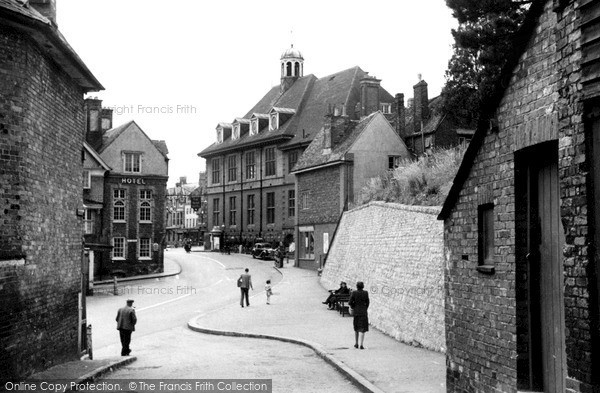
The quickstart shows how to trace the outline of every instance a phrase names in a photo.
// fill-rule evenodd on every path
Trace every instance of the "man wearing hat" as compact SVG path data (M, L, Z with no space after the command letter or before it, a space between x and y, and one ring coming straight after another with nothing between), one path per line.
M117 324L117 328L120 334L120 340L122 345L121 356L128 356L131 352L129 347L131 340L131 334L135 329L135 325L137 321L135 310L132 306L134 301L132 299L128 299L125 306L119 309L116 318Z
M327 304L329 309L333 309L336 300L336 296L341 295L346 295L350 294L350 290L347 286L346 282L342 281L340 284L340 288L339 289L334 291L330 290L330 294L327 299L323 303L323 304Z

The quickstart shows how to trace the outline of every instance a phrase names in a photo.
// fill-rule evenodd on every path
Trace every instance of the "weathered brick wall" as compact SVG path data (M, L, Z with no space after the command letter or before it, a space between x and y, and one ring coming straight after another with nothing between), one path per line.
M375 327L398 340L438 351L445 351L443 267L443 224L436 219L440 208L411 206L374 202L344 213L331 247L321 280L322 285L329 289L339 288L339 281L345 281L354 289L357 281L363 281L370 296L369 321Z
M82 163L81 156L84 128L83 93L73 81L40 53L37 47L21 34L2 26L0 34L0 204L0 378L19 378L57 363L78 358L78 294L80 290L82 246L82 223L75 213L82 206Z
M296 175L297 185L298 225L311 225L319 223L328 223L337 222L342 208L340 201L340 166L333 166ZM308 193L308 208L304 209L301 205L301 201L303 193Z
M523 242L518 236L522 228L516 226L515 195L515 151L550 141L558 145L558 158L561 216L566 238L563 251L567 368L567 392L590 391L591 364L590 319L588 305L589 292L588 283L586 179L587 167L581 94L578 9L572 1L563 11L555 12L551 0L546 5L535 32L513 73L511 81L497 110L499 130L489 130L460 193L459 199L445 223L446 260L446 311L447 383L448 391L517 392L517 347L520 316L525 306L517 301L517 292L523 289L526 262L516 260ZM490 275L478 273L477 206L488 201L494 204L494 241L495 273Z

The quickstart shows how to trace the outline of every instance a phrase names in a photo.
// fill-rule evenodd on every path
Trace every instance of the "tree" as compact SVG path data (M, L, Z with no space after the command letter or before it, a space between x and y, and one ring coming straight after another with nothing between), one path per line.
M458 28L451 31L455 40L453 56L449 62L446 74L446 84L442 92L445 110L459 118L466 119L467 123L474 122L481 109L481 104L493 91L495 82L499 76L507 58L506 54L511 50L511 43L513 35L520 27L531 1L497 0L446 0L446 4L453 11L453 15L459 22Z

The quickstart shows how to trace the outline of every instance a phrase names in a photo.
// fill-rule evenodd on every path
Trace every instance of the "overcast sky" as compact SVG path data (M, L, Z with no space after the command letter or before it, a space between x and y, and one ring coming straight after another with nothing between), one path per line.
M405 101L413 96L412 89L420 73L428 84L430 98L439 94L444 82L444 73L452 51L451 29L457 26L443 0L340 1L336 0L307 1L189 0L57 0L57 22L62 33L106 90L90 94L103 100L103 106L114 107L114 127L133 119L153 139L165 140L169 149L169 187L185 175L189 183L197 182L199 171L204 170L205 162L196 154L216 140L215 129L218 122L232 122L234 118L243 116L273 86L279 84L281 53L292 44L304 55L304 75L313 74L319 78L357 65L382 81L382 86L392 94L405 93Z

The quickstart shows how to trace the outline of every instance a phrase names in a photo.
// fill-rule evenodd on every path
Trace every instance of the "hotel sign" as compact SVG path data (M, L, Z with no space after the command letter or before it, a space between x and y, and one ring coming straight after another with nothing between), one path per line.
M141 178L122 178L121 180L121 184L130 184L145 185L145 179Z

